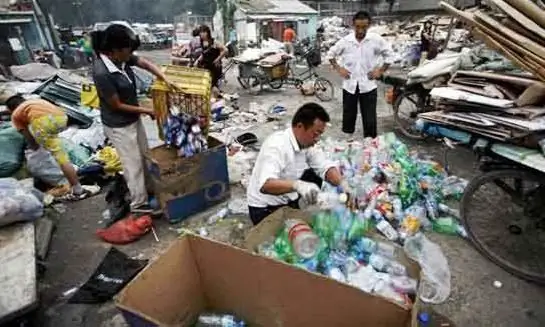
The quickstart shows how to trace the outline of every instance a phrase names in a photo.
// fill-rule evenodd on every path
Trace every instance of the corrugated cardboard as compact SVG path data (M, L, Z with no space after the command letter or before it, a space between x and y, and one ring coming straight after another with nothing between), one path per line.
M333 326L406 327L411 320L410 311L398 305L319 275L310 273L281 262L262 257L240 249L187 233L175 242L165 253L147 267L117 295L116 302L130 326L191 326L199 314L205 311L232 313L245 320L249 326L265 326L302 327Z

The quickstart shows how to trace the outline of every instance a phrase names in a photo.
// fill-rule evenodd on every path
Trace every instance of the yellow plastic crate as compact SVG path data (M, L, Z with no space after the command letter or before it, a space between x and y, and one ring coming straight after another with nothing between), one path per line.
M192 115L200 117L206 121L206 126L203 132L207 135L211 116L211 106L210 102L211 92L211 76L208 70L190 67L169 65L163 67L163 71L169 80L180 88L181 92L174 94L172 90L162 81L156 80L151 88L153 103L160 139L164 140L164 135L162 127L164 122L168 116L169 102L176 101L179 105L182 112Z

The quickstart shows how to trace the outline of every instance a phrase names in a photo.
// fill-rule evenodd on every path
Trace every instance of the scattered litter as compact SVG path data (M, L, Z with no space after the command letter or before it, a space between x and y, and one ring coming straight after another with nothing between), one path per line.
M493 285L494 287L500 289L498 288L502 288L503 285L502 282L496 280L496 281L493 282Z

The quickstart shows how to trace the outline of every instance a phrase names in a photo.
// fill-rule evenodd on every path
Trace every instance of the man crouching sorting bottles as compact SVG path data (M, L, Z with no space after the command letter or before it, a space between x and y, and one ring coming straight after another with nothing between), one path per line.
M275 132L264 141L254 167L247 191L247 195L250 217L255 226L267 216L283 206L288 206L296 209L300 208L300 201L307 205L316 203L318 194L324 179L332 185L341 187L344 192L350 193L348 185L333 162L329 161L321 150L314 146L319 140L330 120L329 116L323 107L315 103L307 103L298 109L292 120L292 126L286 130Z

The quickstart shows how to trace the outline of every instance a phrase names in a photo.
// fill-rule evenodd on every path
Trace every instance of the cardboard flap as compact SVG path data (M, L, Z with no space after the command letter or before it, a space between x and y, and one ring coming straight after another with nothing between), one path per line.
M204 309L205 305L201 282L199 276L199 270L187 236L175 242L156 260L150 264L132 281L122 290L116 298L116 305L124 310L128 311L160 326L190 326L196 319L198 314Z
M296 326L362 326L376 327L383 326L409 326L411 318L411 311L384 299L364 292L322 276L305 271L277 261L255 255L227 245L192 236L191 242L201 275L201 280L209 307L221 312L235 312L251 326L281 326L285 327Z

